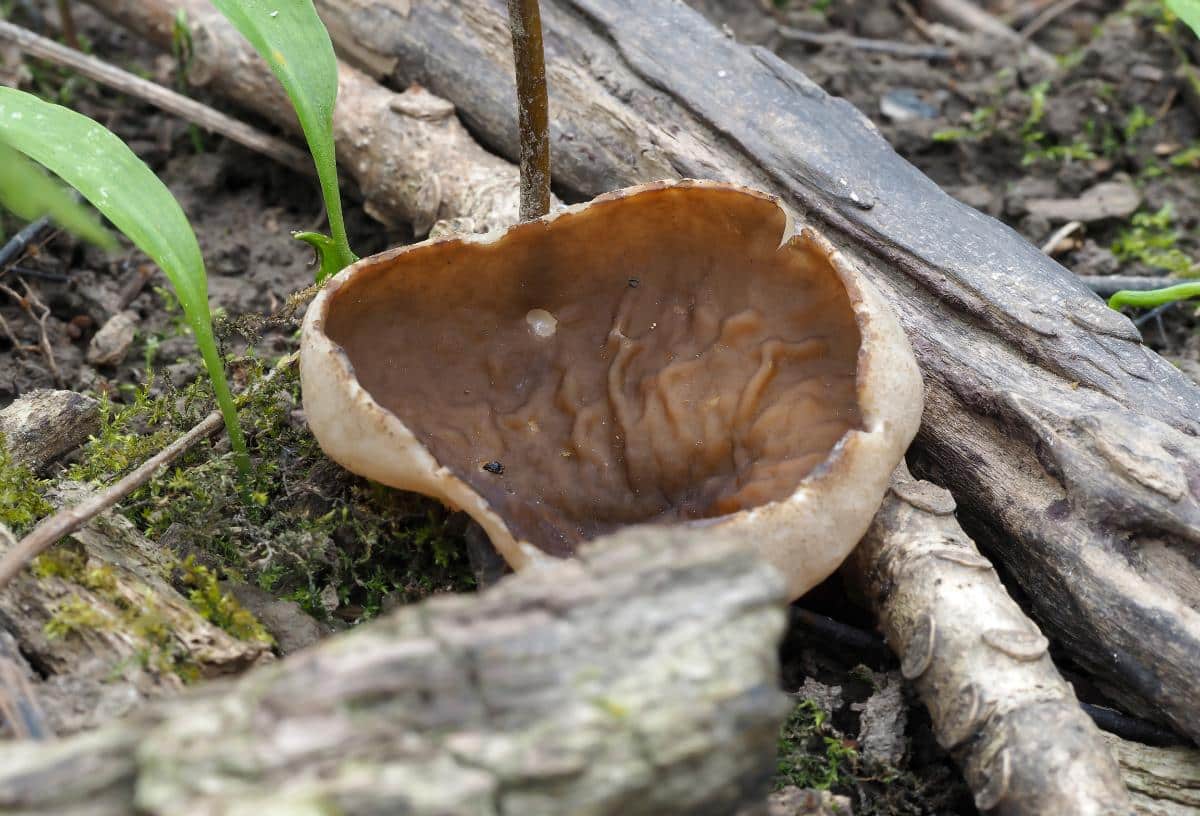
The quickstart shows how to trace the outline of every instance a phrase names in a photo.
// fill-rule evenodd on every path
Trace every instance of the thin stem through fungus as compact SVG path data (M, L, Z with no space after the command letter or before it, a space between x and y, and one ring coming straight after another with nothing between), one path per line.
M548 213L550 204L550 155L548 101L539 0L508 0L508 5L515 62L520 142L520 176L521 180L520 221L534 220Z

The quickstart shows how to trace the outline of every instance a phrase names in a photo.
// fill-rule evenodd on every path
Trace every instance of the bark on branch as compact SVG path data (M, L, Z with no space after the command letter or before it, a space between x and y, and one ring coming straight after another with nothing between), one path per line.
M728 814L763 800L770 781L777 733L789 706L777 686L777 643L784 626L782 579L735 543L700 551L679 532L632 530L598 543L584 558L511 577L478 597L435 597L277 663L85 735L53 743L0 745L0 812L28 814L159 814L308 813L480 815L489 814Z
M1133 808L1102 735L1080 707L1071 688L1055 668L1047 652L1048 641L1009 596L990 565L954 520L955 500L943 488L913 479L902 463L870 530L842 572L872 602L889 645L901 659L901 669L930 711L938 739L962 767L980 810L1006 814L1129 814Z

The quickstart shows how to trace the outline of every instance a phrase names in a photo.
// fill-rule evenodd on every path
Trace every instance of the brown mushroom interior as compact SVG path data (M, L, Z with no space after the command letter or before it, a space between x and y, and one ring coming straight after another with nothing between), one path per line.
M806 241L779 248L786 219L775 203L729 189L667 188L598 203L550 222L523 225L492 244L445 242L417 247L359 273L332 295L325 330L348 356L358 380L379 404L397 415L444 465L486 499L515 535L553 554L570 554L578 543L630 523L711 518L782 499L828 458L838 439L861 423L855 383L860 334L847 293L823 252Z

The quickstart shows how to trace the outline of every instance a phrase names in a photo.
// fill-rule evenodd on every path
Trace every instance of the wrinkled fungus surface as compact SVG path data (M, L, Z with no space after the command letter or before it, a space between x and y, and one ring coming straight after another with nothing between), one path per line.
M860 423L855 384L860 335L847 293L823 252L802 238L780 248L786 217L772 201L726 190L667 188L602 202L544 223L523 224L493 244L448 241L414 248L361 273L335 293L328 312L327 333L346 353L360 382L380 405L396 414L446 467L485 498L516 535L557 556L571 553L577 543L633 522L707 519L788 497L802 479L825 461L840 438Z

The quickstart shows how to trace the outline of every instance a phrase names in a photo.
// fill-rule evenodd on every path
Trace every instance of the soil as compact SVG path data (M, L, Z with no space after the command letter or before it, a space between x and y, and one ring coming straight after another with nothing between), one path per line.
M1042 247L1069 222L1081 223L1046 249L1077 275L1186 276L1200 271L1200 94L1198 41L1152 0L1081 0L1036 32L1029 42L1054 56L1057 69L956 29L949 59L911 58L838 44L812 45L812 35L838 34L928 47L920 28L938 24L915 17L908 3L869 0L691 0L742 39L774 50L832 93L846 97L873 120L898 151L956 197L1001 220ZM19 76L22 86L96 117L128 142L169 185L193 223L209 269L211 304L228 318L218 324L226 355L275 359L296 348L296 320L283 306L314 279L310 250L290 238L291 230L320 228L322 207L315 183L221 139L197 134L187 124L47 65L20 60L0 50L0 75ZM56 234L9 269L0 270L0 281L23 295L26 289L49 308L44 328L54 365L40 346L40 325L13 299L0 294L0 312L11 333L0 332L0 408L31 389L60 387L105 394L116 404L129 403L154 369L152 395L182 388L200 373L192 347L165 281L149 267L135 250L108 255ZM973 813L970 796L930 734L927 714L901 691L889 656L832 644L796 625L784 647L784 680L805 699L824 700L822 723L809 720L784 735L785 754L803 743L828 763L839 744L857 758L838 762L824 783L851 797L856 813ZM77 22L94 54L172 85L177 83L176 63L80 7ZM1200 369L1196 307L1181 304L1151 313L1134 313L1149 344L1189 371ZM119 362L88 363L89 343L105 324L124 312L137 331ZM362 213L351 192L347 215L355 250L364 255L411 238L386 231ZM371 490L305 453L305 473L329 511L339 490ZM988 0L982 5L1020 31L1052 4L1043 0ZM381 593L395 601L399 578L370 596L331 598L338 626L360 619L366 605L377 611ZM869 630L869 621L833 585L804 603ZM39 28L38 3L13 3L13 21ZM449 578L403 589L402 600L459 583ZM436 523L457 547L462 526L442 517ZM408 517L427 519L436 508L406 505ZM781 770L780 786L802 782L792 768ZM0 227L10 237L21 225L7 217Z

